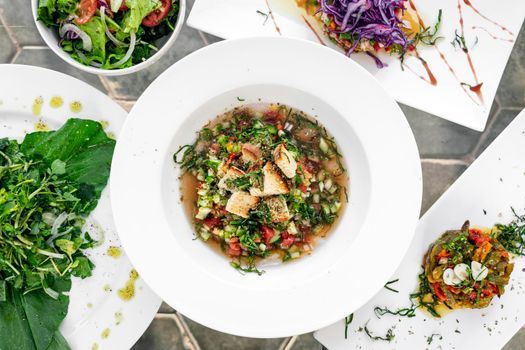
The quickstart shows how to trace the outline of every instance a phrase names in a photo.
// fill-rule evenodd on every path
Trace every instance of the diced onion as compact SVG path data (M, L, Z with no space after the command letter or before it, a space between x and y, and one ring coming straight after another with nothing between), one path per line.
M88 34L75 25L70 23L66 23L60 27L59 32L60 37L62 38L65 36L67 32L71 31L78 35L81 40L82 40L83 46L83 50L90 52L92 49L92 43L91 39Z
M101 7L100 11L101 19L105 28L105 32L109 39L117 46L127 46L127 44L119 40L113 35L109 29L109 27L106 22L105 7Z

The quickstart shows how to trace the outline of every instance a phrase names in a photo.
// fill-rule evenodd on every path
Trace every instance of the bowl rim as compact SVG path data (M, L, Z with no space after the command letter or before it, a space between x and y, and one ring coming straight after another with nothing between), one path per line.
M168 303L185 315L206 326L230 334L260 338L281 337L309 332L340 320L366 303L390 278L406 253L413 238L420 213L422 193L422 170L416 141L407 120L398 104L366 70L336 51L305 40L274 37L257 37L223 41L203 48L182 59L162 73L143 93L129 114L115 149L111 178L112 204L116 225L126 252L145 281ZM363 140L373 154L371 161L374 200L364 225L347 252L318 278L281 289L264 290L264 297L256 287L256 276L242 276L232 269L233 275L251 280L240 288L235 277L226 281L188 262L188 252L175 243L164 214L162 195L162 170L169 145L175 132L184 119L209 99L230 89L248 85L254 80L258 83L284 81L286 85L313 91L333 107L352 114L352 123ZM282 300L288 298L287 311L279 313L277 322L274 308L258 308L266 317L246 313L245 300ZM332 79L346 73L357 83L347 88L330 89L322 88L336 81L345 86L346 80ZM317 65L316 79L305 73L312 70L313 61L304 57L323 59L326 64ZM377 263L361 270L363 253L377 258ZM349 100L350 93L359 91L359 97L371 96L355 106ZM329 293L330 297L305 305L301 300L313 295L320 297ZM346 278L352 265L352 278L371 276L357 285ZM229 302L232 291L236 292L236 303ZM377 140L389 140L390 148ZM211 59L218 64L207 68ZM137 186L139 182L154 186ZM137 201L148 204L137 207ZM288 50L288 54L275 55ZM224 268L232 268L225 262Z
M31 8L34 22L41 37L48 47L65 62L74 67L86 72L93 74L105 76L120 76L134 73L149 67L158 61L173 45L180 33L185 22L186 10L186 0L179 0L179 11L175 28L166 42L160 49L147 59L145 61L127 68L111 70L107 69L103 69L82 64L74 59L60 47L54 43L48 38L47 32L57 29L47 27L37 19L37 10L39 0L31 0Z

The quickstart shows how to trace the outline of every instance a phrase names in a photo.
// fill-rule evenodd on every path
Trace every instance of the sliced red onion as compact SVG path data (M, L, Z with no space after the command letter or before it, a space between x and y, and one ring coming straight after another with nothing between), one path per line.
M83 31L78 27L76 25L69 23L65 23L67 24L62 25L59 31L59 34L62 39L67 33L71 32L76 34L82 41L83 45L83 49L89 53L92 49L92 43L91 39L88 34Z
M100 11L100 13L101 19L104 25L106 34L111 41L117 46L128 46L127 44L119 40L113 35L109 29L109 27L106 23L106 18L105 9L103 6Z
M123 0L111 0L110 3L111 11L115 13L118 12L122 4Z
M130 45L124 57L120 60L112 65L111 64L111 68L116 68L127 62L131 56L135 48L136 41L136 37L135 32L131 31L130 34L131 38L130 43Z

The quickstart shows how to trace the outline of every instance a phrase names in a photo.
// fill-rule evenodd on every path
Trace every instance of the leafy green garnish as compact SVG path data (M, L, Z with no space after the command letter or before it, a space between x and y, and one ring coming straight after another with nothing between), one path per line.
M67 312L72 275L83 278L89 277L94 265L84 254L84 250L93 247L94 241L82 228L86 217L95 207L108 178L115 141L107 137L100 124L93 121L71 119L58 131L30 133L20 145L15 140L0 139L0 349L70 349L58 329Z

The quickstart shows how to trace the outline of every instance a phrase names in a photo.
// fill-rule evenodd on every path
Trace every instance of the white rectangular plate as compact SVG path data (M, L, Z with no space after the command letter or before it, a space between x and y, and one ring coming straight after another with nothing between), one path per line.
M473 226L491 227L496 223L509 223L513 218L511 207L521 214L525 211L525 110L511 124L465 172L420 220L414 240L404 260L392 279L400 279L393 286L399 293L383 289L368 303L355 313L352 323L348 326L348 338L344 337L345 326L343 320L316 332L314 337L330 349L405 349L499 349L516 333L525 322L524 278L525 258L516 258L514 271L505 293L499 300L496 296L488 308L479 310L463 310L452 312L440 319L435 319L418 310L413 318L386 315L378 319L374 313L374 308L387 306L391 311L410 306L408 295L417 289L417 277L421 270L421 261L429 245L448 229L459 229L467 218ZM367 323L370 330L375 334L384 336L389 328L394 327L395 339L391 342L373 341L362 331L358 330ZM438 334L429 346L426 339L433 334ZM371 263L389 264L379 260ZM358 289L358 281L354 281Z
M463 0L428 1L422 0L413 0L426 26L433 26L440 8L443 12L443 16L438 47L439 51L432 47L421 47L420 52L437 80L437 85L433 86L420 78L428 76L419 60L411 55L405 62L408 67L402 71L400 61L396 58L382 55L381 57L389 66L379 70L368 56L361 54L356 54L351 57L362 65L378 79L387 90L397 101L479 131L484 129L500 80L525 16L525 1L505 0L496 1L484 0L470 0L471 5L478 9L478 13ZM318 41L311 28L321 35L321 29L314 18L308 16L295 5L295 0L256 0L197 0L187 21L189 26L223 38L232 38L256 36L284 36ZM478 97L459 84L462 82L476 86L476 80L463 51L452 46L456 30L461 34L458 1L461 6L466 43L478 78L478 82L482 83L483 104ZM269 14L270 7L281 34L279 34L271 18L265 18L264 14ZM354 83L351 77L339 77L348 80L349 84ZM363 101L360 103L373 103L374 97L370 95L370 101ZM324 37L325 44L335 47ZM312 71L304 73L315 75L315 66ZM311 29L305 22L305 18L310 23ZM440 56L440 52L444 55L445 61ZM454 71L456 78L450 69Z

